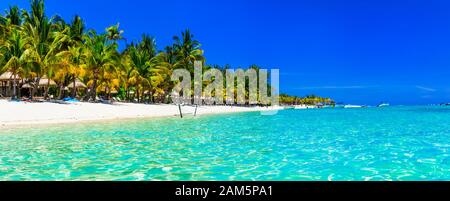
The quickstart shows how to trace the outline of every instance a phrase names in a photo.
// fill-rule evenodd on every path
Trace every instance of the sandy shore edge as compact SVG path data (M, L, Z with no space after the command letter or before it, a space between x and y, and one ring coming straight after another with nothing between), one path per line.
M0 100L0 126L5 127L12 126L50 124L70 123L127 119L150 118L179 117L179 110L177 105L167 104L146 104L124 103L105 104L97 103L87 103L83 102L66 104L51 103L47 102L41 103L11 102L4 100ZM247 112L272 112L283 108L277 106L269 107L250 107L228 106L212 106L202 105L197 108L197 116L212 114ZM182 106L182 112L184 116L192 116L195 112L195 106Z

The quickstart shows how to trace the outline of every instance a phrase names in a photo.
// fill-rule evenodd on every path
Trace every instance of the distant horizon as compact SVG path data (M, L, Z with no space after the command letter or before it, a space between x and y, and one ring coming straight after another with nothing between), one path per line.
M235 68L256 64L264 68L280 68L280 93L301 96L312 94L329 97L340 103L375 105L381 102L388 102L394 105L422 105L446 103L450 102L450 67L450 14L444 8L450 6L450 2L438 1L432 3L425 1L378 1L374 3L354 1L347 1L338 3L330 1L318 2L296 1L286 1L256 3L252 1L228 1L224 2L196 1L187 3L182 1L164 2L141 1L136 0L125 3L109 3L103 0L95 1L80 0L62 4L55 0L46 0L47 15L57 14L67 21L77 13L87 22L87 27L103 32L106 27L119 23L127 40L121 42L121 46L140 38L141 34L146 33L156 37L159 50L172 42L172 36L180 34L182 30L189 28L202 45L208 64L229 65ZM6 10L9 5L17 5L22 8L29 9L29 0L5 0L0 3L0 9Z

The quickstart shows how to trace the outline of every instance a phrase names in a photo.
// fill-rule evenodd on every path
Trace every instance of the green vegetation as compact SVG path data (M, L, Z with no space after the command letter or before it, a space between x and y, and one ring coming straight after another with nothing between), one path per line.
M292 96L285 94L280 94L279 98L280 104L285 105L331 105L335 105L335 101L329 98L326 98L313 95L309 95L304 97Z

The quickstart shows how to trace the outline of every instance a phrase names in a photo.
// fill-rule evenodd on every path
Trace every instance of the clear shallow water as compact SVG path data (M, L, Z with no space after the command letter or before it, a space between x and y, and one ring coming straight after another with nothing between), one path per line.
M262 116L258 113L246 113L184 118L115 121L103 123L93 123L41 126L30 128L1 128L0 133L0 180L450 180L450 107L426 107L401 107L350 109L291 110L280 111L276 116Z

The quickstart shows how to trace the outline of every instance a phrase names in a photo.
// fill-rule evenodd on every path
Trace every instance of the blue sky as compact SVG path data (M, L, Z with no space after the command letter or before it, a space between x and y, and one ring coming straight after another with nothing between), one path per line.
M386 101L396 104L420 104L450 102L450 3L446 1L333 1L313 0L303 1L255 1L246 0L210 1L206 0L198 1L152 1L136 0L118 1L96 0L46 0L47 14L57 14L68 20L75 14L81 15L85 20L88 27L101 31L106 27L119 22L128 41L138 39L142 33L147 33L157 38L158 47L162 48L172 42L172 37L188 27L202 44L208 63L221 65L229 64L235 67L256 64L266 68L279 68L281 92L298 95L314 94L331 97L342 102L358 104L375 104L382 101ZM12 3L24 8L29 8L27 0L1 0L0 9L5 9Z

